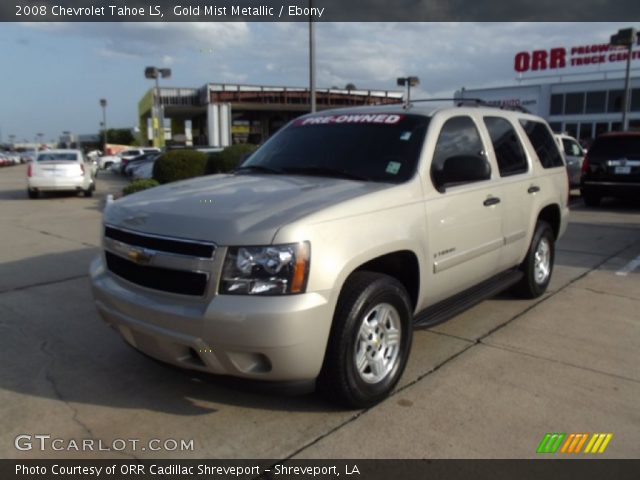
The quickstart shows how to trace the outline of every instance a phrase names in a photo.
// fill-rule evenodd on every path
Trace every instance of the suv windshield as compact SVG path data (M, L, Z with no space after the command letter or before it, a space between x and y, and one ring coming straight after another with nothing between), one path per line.
M595 140L595 141L589 150L589 156L595 156L595 155L619 158L623 157L630 158L640 158L640 135L620 135L618 136L601 137Z
M275 135L250 157L238 170L261 173L313 175L395 183L401 183L411 178L415 172L427 127L430 118L417 115L372 113L374 114L361 114L317 115L295 120Z

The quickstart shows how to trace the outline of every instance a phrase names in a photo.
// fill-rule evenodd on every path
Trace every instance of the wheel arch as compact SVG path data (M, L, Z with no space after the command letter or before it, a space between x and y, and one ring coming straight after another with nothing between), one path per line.
M361 271L368 271L387 275L393 277L403 285L408 294L414 311L418 302L418 298L420 289L420 268L417 255L413 251L407 250L401 250L382 255L367 261L352 270L343 284L341 290L345 287L349 278L353 273Z
M556 204L551 204L543 208L539 213L536 221L543 220L548 223L551 227L554 233L554 237L557 241L560 233L561 221L561 214L560 207Z

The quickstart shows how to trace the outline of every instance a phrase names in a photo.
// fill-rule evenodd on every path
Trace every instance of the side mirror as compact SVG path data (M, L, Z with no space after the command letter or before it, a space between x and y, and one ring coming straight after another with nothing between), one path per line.
M444 162L441 170L433 170L433 180L436 188L443 193L446 187L456 185L486 180L490 179L491 175L491 167L488 161L484 157L477 155L460 155L447 158Z

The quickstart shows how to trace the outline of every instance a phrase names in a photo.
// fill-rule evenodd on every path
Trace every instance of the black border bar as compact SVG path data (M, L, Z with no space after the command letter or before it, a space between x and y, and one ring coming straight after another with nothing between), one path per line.
M227 22L239 21L304 22L311 20L320 22L420 22L465 21L531 21L596 22L611 21L632 22L640 19L640 3L636 0L619 0L612 2L596 0L488 0L248 0L97 0L90 2L83 0L15 0L0 3L0 22L11 22Z
M68 480L103 479L126 479L147 480L168 479L229 480L244 479L277 480L325 480L329 479L354 480L426 479L449 480L459 479L490 480L516 479L521 480L550 480L561 479L600 480L604 479L637 480L640 469L640 460L570 459L553 459L542 458L530 460L319 460L203 460L32 460L0 460L0 476L1 480L18 479Z

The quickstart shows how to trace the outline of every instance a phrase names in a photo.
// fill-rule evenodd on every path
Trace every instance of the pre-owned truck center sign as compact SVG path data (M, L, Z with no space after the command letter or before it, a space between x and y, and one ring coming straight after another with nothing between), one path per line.
M577 46L569 48L559 47L553 48L546 50L536 50L529 52L520 52L515 55L514 62L514 68L516 72L521 73L532 71L541 71L593 65L600 64L606 64L626 61L628 53L626 48L620 49L605 43L581 46ZM640 58L640 49L632 52L632 61Z

